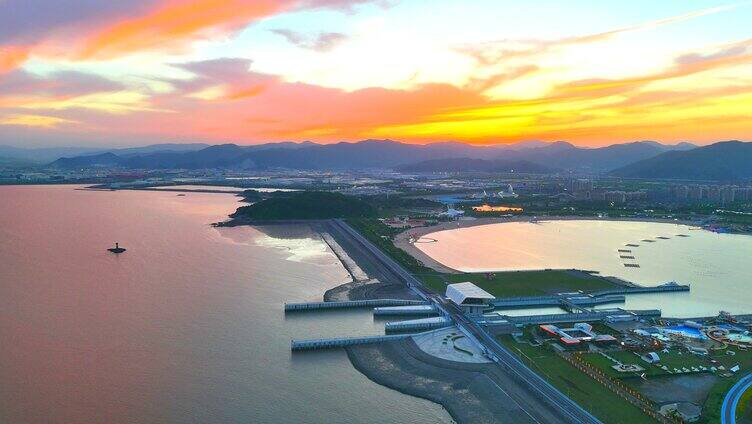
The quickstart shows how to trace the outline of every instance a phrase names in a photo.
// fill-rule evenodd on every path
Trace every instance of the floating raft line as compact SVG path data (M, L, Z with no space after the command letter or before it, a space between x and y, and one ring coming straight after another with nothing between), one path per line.
M625 246L630 247L639 247L639 245L638 244L628 243L630 244L626 244Z
M636 268L640 268L640 266L639 264L629 263L624 263L623 265L626 267Z
M628 249L618 249L618 252L621 253L631 253L632 251Z
M620 255L620 258L623 259L635 259L635 257L634 256L626 255Z

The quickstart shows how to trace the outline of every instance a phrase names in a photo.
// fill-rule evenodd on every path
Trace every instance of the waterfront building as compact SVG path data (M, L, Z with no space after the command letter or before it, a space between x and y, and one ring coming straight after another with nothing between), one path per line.
M495 299L495 296L487 292L474 284L470 282L465 282L448 285L446 291L446 297L461 308L464 312L470 315L480 315L489 305L491 300Z
M606 334L597 334L593 329L592 325L585 323L577 323L571 328L559 328L558 326L551 324L540 325L539 328L546 333L557 338L562 345L567 348L578 348L585 342L593 342L603 344L613 343L617 341L613 336Z

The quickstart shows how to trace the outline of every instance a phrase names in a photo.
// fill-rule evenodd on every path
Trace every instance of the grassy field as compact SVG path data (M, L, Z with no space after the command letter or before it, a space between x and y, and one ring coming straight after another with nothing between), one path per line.
M738 406L736 414L737 418L742 420L743 423L752 423L752 389L748 389L741 398Z
M643 412L577 369L545 347L534 347L524 343L518 343L510 336L503 336L499 338L500 342L522 358L525 363L540 374L561 391L605 423L656 423L653 419L647 416Z
M740 365L741 371L729 378L722 378L710 391L703 407L703 415L699 423L717 423L720 419L720 409L723 399L730 388L743 376L752 371L752 352L739 350L735 348L729 348L712 354L706 357L672 351L668 354L659 352L661 359L660 364L666 366L671 370L675 368L688 368L702 366L709 368L714 365L709 360L714 359L719 363L714 366L722 365L728 369L736 365ZM648 377L666 375L672 375L656 366L648 364L630 352L608 352L608 355L623 363L633 363L645 368L645 372ZM584 353L581 357L594 366L602 370L611 377L618 378L632 377L640 373L620 373L610 368L613 363L599 354L593 353ZM726 355L726 350L735 351L735 355ZM752 402L752 394L747 394L748 402ZM746 413L752 416L752 405ZM625 383L629 385L630 379L624 379Z
M430 268L426 267L406 252L394 246L393 237L402 230L395 230L374 219L352 219L347 222L381 249L423 281L425 286L439 293L444 293L447 284L470 281L497 297L530 296L544 295L558 292L582 290L587 291L615 288L615 284L601 277L578 272L561 270L495 272L492 279L488 279L485 273L446 274L437 272Z
M706 423L714 423L720 421L720 410L723 400L727 393L738 380L752 371L752 352L748 351L743 351L732 347L727 350L735 352L734 356L726 354L726 350L715 352L711 354L711 358L716 360L728 369L736 365L740 365L740 371L731 378L724 379L713 387L703 407L703 416L701 422Z
M698 423L715 423L720 421L720 408L725 395L740 378L752 371L752 352L739 350L733 347L713 353L707 357L673 351L668 354L659 352L661 359L660 364L666 366L671 370L675 368L688 368L702 366L708 367L722 365L728 370L737 364L742 369L731 377L721 379L710 391L703 407L703 415ZM619 373L611 368L612 362L598 353L584 353L581 357L594 366L602 370L612 378L625 378L624 382L629 385L631 380L626 377L632 377L641 373ZM647 377L673 375L654 365L647 364L632 353L624 351L622 352L608 352L608 355L623 363L634 363L644 368ZM752 417L752 393L746 393L748 405L746 412L748 419ZM735 352L735 355L727 355L726 350ZM710 359L716 360L718 364L711 364Z
M673 351L668 354L658 352L661 359L659 366L649 364L633 353L625 351L618 351L614 352L606 352L609 356L625 364L635 364L640 366L645 369L644 373L648 376L672 375L660 367L660 365L666 365L671 372L675 368L689 368L703 366L710 368L711 364L707 358L702 357L686 353L682 354ZM643 373L625 373L616 371L611 366L615 364L601 355L596 353L589 353L581 355L583 359L592 365L602 370L608 375L615 378L632 377Z
M551 294L561 292L582 290L589 291L614 288L614 284L603 278L582 273L563 270L542 270L540 271L523 271L497 272L489 279L485 273L444 274L437 278L430 278L425 281L427 286L437 291L442 291L447 283L452 283L470 281L497 297L530 296L535 296Z
M629 373L619 372L611 367L616 364L600 354L596 353L582 353L581 358L592 366L601 370L610 377L614 378L633 377L642 373L643 372L631 372ZM652 368L638 357L628 352L608 352L607 354L613 358L625 364L635 364L645 369L645 372L649 375L654 372Z

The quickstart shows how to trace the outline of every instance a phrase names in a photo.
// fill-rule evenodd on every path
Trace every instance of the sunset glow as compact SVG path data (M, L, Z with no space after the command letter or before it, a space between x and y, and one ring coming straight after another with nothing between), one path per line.
M147 140L158 142L230 142L248 144L285 140L331 142L384 138L417 143L452 140L483 144L508 143L524 140L563 140L590 146L649 139L667 142L690 141L702 144L719 140L752 138L752 29L752 3L724 1L617 2L613 1L536 2L482 1L288 0L150 0L90 2L68 11L59 1L44 6L35 1L0 0L0 141L21 146L62 145L135 145Z

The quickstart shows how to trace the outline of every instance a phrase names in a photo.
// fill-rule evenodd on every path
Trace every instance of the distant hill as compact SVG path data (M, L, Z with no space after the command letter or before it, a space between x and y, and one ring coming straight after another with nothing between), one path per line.
M39 165L31 161L23 159L19 159L10 157L6 157L0 156L0 167L8 169L22 168L35 166Z
M159 152L185 152L199 150L209 147L209 144L197 143L166 143L164 144L157 144L139 147L116 149L109 149L86 147L62 147L40 148L23 148L8 146L0 146L0 157L11 159L16 159L43 164L51 162L64 157L73 158L80 156L98 155L109 152L124 157L148 154Z
M557 172L551 168L538 164L523 160L512 161L500 159L498 160L490 160L466 158L452 158L448 159L438 159L425 161L396 167L395 170L402 172L506 172L504 173L512 172L538 174L545 174Z
M71 157L101 152L101 149L96 148L76 147L30 148L24 148L9 146L0 146L0 157L8 159L15 159L33 163L47 163L66 156Z
M324 145L309 143L295 144L291 143L269 144L254 146L239 146L232 144L213 146L194 152L167 152L122 157L121 166L146 169L175 168L194 169L215 168L260 169L281 168L311 170L322 169L341 169L388 168L416 161L440 158L471 156L479 157L498 154L497 149L490 147L474 147L459 143L440 143L436 145L426 146L400 143L388 140L367 140L355 143L340 143ZM69 167L69 161L61 160L49 164L54 167ZM96 166L97 158L91 156L92 166ZM86 159L74 163L79 166L86 163Z
M525 150L509 157L526 160L552 167L571 170L597 172L606 172L642 160L650 158L671 150L693 148L695 146L688 144L676 145L672 146L650 141L642 141L632 143L616 144L599 148L580 148L565 142L559 142L539 148Z
M615 176L634 178L651 178L713 180L725 181L734 180L742 180L752 178L752 142L726 141L686 151L671 151L622 167L611 172Z
M69 158L61 158L53 162L50 166L54 167L71 169L99 167L119 167L124 165L125 159L112 153L106 153L94 154Z
M121 156L128 156L162 152L189 152L204 149L210 146L210 145L203 143L165 143L161 144L155 144L142 147L125 148L119 149L106 150L106 152L111 152Z
M600 148L581 148L565 142L546 143L528 142L503 146L476 146L453 142L447 142L424 145L407 144L389 140L366 140L353 143L318 144L312 143L272 143L250 146L240 146L233 144L218 145L191 151L157 151L142 153L112 151L119 159L107 158L113 163L126 168L149 169L204 169L208 168L245 169L262 169L337 170L356 169L390 169L425 161L444 159L473 159L496 160L531 168L530 163L545 167L596 172L607 172L634 162L652 157L669 150L686 148L692 146L668 146L653 142L641 142L617 145ZM102 166L101 152L94 155L90 154L72 161L60 160L49 164L54 167L71 167Z
M356 218L371 217L375 216L375 210L368 204L359 199L338 193L328 192L307 192L292 192L283 196L274 196L248 206L240 207L231 217L235 219L246 220L282 220L307 219Z

